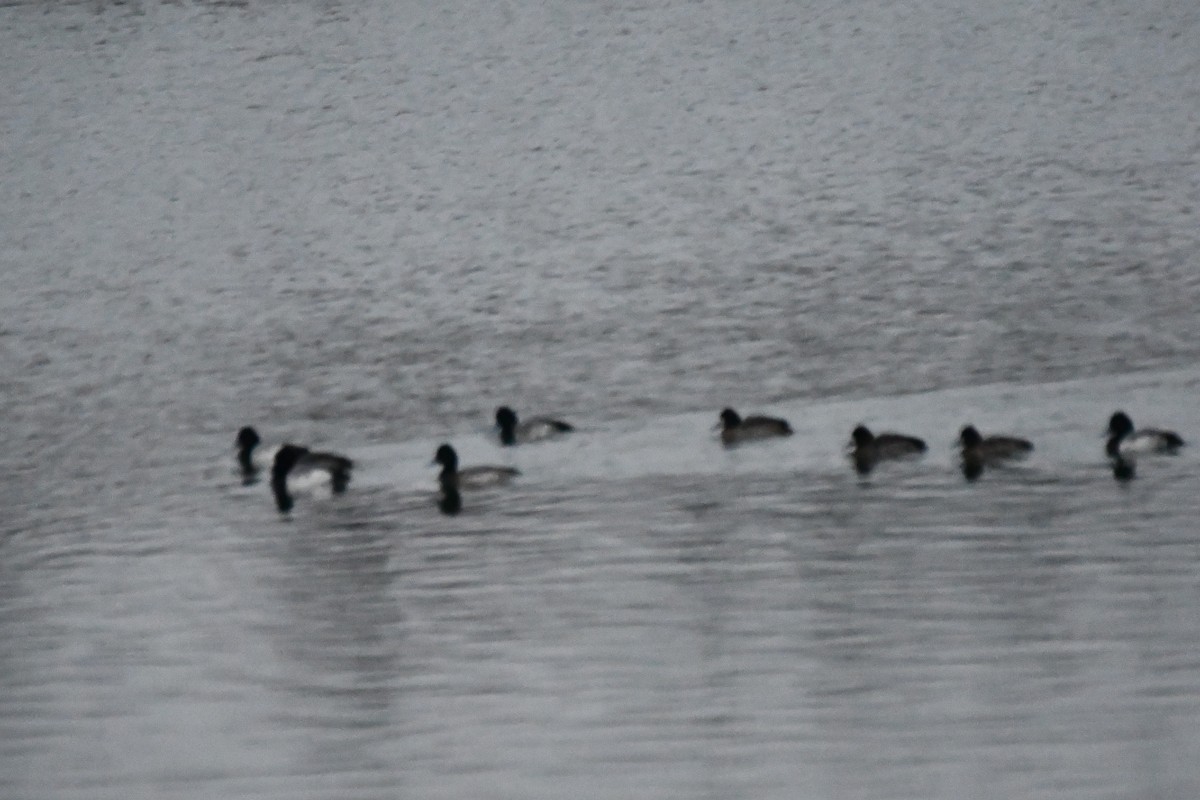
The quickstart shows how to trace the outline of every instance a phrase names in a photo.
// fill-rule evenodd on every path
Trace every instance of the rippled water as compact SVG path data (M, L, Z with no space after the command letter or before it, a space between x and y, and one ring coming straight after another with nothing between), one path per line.
M0 9L0 268L0 431L0 793L4 798L461 797L1194 798L1200 790L1200 634L1195 453L1140 463L1135 481L1116 482L1103 459L1101 429L1115 407L1197 439L1200 335L1197 11L1191 3L908 3L406 4L363 2L11 3ZM279 517L264 486L243 487L232 469L232 435L249 422L267 435L345 451L359 462L350 494ZM429 459L440 441L453 441L467 463L512 463L524 473L513 489L469 497L460 516L438 514ZM1034 457L969 485L958 472L951 442L964 422L1034 438ZM858 478L841 449L857 422L926 436L929 455ZM491 440L490 413L498 403L566 416L581 429L563 441L504 451ZM785 414L797 436L725 451L711 431L719 408Z

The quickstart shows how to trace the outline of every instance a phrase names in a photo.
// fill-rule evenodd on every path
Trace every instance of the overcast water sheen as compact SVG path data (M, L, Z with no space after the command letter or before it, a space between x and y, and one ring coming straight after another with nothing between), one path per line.
M0 470L0 796L6 800L172 798L909 798L913 800L1200 797L1200 409L1200 127L1200 11L1194 2L834 2L483 2L298 1L77 3L11 0L0 7ZM233 434L246 423L265 436L345 452L358 462L349 494L279 515L263 483L244 487L233 469ZM1142 459L1132 481L1116 481L1103 455L1102 428L1117 407L1194 442L1175 458ZM454 442L465 464L506 463L523 471L513 488L466 496L461 515L439 514L430 459L441 441ZM964 423L1034 438L1032 458L966 482L952 443ZM858 477L844 456L850 429L858 423L925 436L929 454ZM489 426L498 404L568 418L579 430L560 441L502 450ZM725 450L712 429L722 406L787 416L794 437Z

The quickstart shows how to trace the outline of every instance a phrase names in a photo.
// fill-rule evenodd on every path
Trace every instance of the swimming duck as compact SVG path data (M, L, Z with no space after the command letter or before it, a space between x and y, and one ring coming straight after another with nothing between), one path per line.
M444 491L448 489L464 490L485 488L504 485L520 474L519 470L510 467L488 466L474 466L459 470L457 453L451 445L443 444L437 449L434 461L443 467L439 475L439 482Z
M1028 440L1017 437L996 435L983 437L973 425L968 424L961 430L959 440L961 446L962 468L965 476L970 480L978 478L982 473L984 467L1024 457L1033 450L1033 444Z
M856 470L861 474L869 473L879 461L915 456L925 452L927 448L924 441L916 437L888 432L875 435L865 426L859 425L852 432L852 446L851 457L854 462Z
M505 445L534 442L550 438L559 434L574 431L573 426L563 421L546 417L536 417L519 423L516 413L508 406L501 406L496 410L495 421L500 433L501 443Z
M793 430L785 419L759 415L753 415L743 418L733 408L725 408L720 414L721 439L724 444L730 445L753 440L792 435Z
M1106 444L1106 453L1111 457L1135 457L1139 454L1164 453L1171 454L1176 453L1184 444L1182 438L1173 431L1151 428L1136 430L1130 417L1122 411L1116 411L1109 420L1108 430L1109 437Z
M294 504L293 492L317 495L344 493L348 485L353 462L345 457L327 452L313 452L297 445L285 444L280 448L275 457L271 473L271 486L279 511L285 513L291 510Z

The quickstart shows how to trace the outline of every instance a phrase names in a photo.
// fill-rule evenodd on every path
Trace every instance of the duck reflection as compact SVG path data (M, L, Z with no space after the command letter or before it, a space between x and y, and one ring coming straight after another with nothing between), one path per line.
M443 482L441 488L438 499L438 507L441 512L446 515L451 516L458 514L462 508L462 501L460 492L451 484Z
M961 470L967 481L973 482L979 479L982 475L984 471L985 465L984 459L977 455L964 453L961 462Z
M1135 460L1118 455L1110 460L1114 479L1120 482L1127 482L1133 480L1136 476L1136 464Z

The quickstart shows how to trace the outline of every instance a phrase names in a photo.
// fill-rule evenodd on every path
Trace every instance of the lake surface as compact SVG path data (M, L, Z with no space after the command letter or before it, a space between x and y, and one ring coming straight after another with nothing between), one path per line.
M0 795L8 800L127 798L1193 798L1200 794L1200 455L1142 460L1132 481L1116 481L1103 455L1103 426L1116 408L1196 440L1200 429L1199 12L1193 3L774 2L538 3L247 2L243 3L7 3L0 7L0 270L0 469ZM233 467L232 438L247 423L265 435L345 452L358 462L349 494L279 515L264 485L243 486ZM438 513L433 449L450 440L466 462L519 466L513 488L468 496L459 516ZM953 441L964 423L1034 439L1033 457L968 484L959 472ZM856 423L927 437L927 456L856 476L843 449ZM580 430L560 441L502 450L489 424L500 404L569 418ZM789 417L795 437L725 450L712 429L723 405Z

